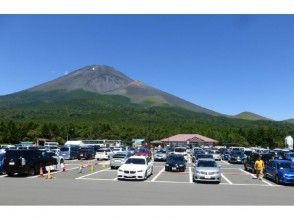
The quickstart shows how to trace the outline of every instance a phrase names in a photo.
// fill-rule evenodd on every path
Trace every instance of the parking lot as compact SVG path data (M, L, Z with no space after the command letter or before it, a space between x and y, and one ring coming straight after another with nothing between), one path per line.
M166 172L164 169L164 162L154 162L154 173L145 181L119 181L116 177L117 170L109 170L109 161L82 161L75 160L66 162L66 172L57 171L53 173L53 179L46 179L46 175L42 178L37 175L28 177L19 176L11 177L4 175L0 176L0 192L1 196L0 205L294 205L294 194L292 186L283 186L277 185L269 180L259 180L255 179L254 175L244 171L242 165L233 165L223 161L217 162L221 165L222 175L222 180L220 184L210 183L193 183L192 178L192 167L191 163L187 163L187 168L185 172ZM85 168L81 172L80 167L82 163Z

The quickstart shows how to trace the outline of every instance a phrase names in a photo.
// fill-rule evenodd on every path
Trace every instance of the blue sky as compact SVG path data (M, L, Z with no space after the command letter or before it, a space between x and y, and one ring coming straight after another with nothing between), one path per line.
M0 15L0 96L28 88L55 78L81 67L91 64L104 64L112 66L133 78L207 108L226 114L237 114L243 111L249 111L278 120L294 118L293 86L294 78L294 15L289 15Z

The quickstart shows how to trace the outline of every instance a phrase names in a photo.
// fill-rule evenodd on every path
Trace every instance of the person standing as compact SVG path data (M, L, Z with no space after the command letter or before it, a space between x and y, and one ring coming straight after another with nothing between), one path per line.
M261 180L261 175L263 174L264 166L264 161L262 160L260 155L259 155L255 163L256 177L257 179Z

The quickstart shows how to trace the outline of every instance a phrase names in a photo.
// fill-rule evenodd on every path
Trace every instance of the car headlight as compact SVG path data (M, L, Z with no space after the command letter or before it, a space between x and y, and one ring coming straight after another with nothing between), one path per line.
M169 166L169 164L165 164L165 166Z
M143 172L143 170L139 170L136 172Z
M195 170L196 174L200 174L201 172L196 170L196 172Z
M117 171L122 172L124 171L120 169Z
M283 174L284 177L288 177L288 174Z
M181 164L178 166L182 166L181 167L185 165Z

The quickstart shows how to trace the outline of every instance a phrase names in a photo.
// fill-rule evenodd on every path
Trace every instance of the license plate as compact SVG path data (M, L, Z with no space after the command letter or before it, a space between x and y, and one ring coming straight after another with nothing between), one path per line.
M173 172L174 171L178 169L176 167L172 167Z
M9 165L15 165L15 162L9 162Z
M209 175L205 175L204 178L206 179L210 179L210 176Z

